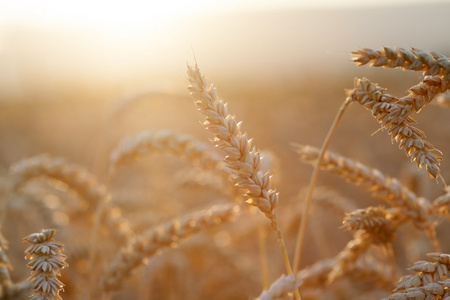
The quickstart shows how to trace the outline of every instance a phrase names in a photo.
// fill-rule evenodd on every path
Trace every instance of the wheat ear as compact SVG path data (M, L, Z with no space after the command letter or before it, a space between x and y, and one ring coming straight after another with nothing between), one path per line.
M110 195L105 186L101 184L98 180L83 167L77 164L70 163L65 159L57 157L55 158L48 155L39 155L31 158L24 159L11 166L10 170L15 180L14 189L17 190L26 184L31 180L38 177L44 177L50 179L59 181L67 185L69 189L79 195L83 200L87 201L88 208L98 206L103 202L107 203L107 207L105 213L105 217L107 224L116 229L116 235L125 240L132 234L128 221L121 217L119 213L120 209L112 206L110 199Z
M407 155L411 160L416 162L418 168L425 167L432 178L436 178L441 174L439 169L441 157L437 153L441 153L435 147L425 140L425 136L422 131L412 126L415 121L408 114L404 115L398 115L398 111L403 111L404 106L399 105L395 102L396 98L386 93L384 89L364 78L360 79L355 79L355 89L347 91L348 97L361 104L367 109L372 111L372 115L382 124L382 128L387 128L389 133L392 137L392 141L399 141L399 147L404 148Z
M30 260L27 266L31 268L31 275L28 280L31 282L34 293L31 299L40 300L60 300L62 299L58 292L63 291L64 284L56 277L60 276L60 271L69 265L65 261L66 257L62 252L64 247L62 243L53 240L56 230L50 229L46 229L38 233L32 234L23 239L25 242L31 244L26 251L26 259Z
M69 163L66 159L58 157L53 157L43 154L24 159L12 165L10 168L11 174L15 177L14 188L16 190L20 188L31 180L38 177L44 177L62 182L79 195L84 200L88 201L87 205L90 206L92 203L94 207L102 199L106 197L107 193L106 187L100 184L97 179L84 168L76 164Z
M84 168L76 164L70 163L63 158L56 158L46 155L40 155L34 157L22 160L11 167L11 172L15 177L14 189L18 189L34 178L37 177L43 177L61 182L67 185L69 189L77 194L87 202L88 212L94 210L91 208L96 207L94 224L91 236L89 266L93 269L95 259L97 242L97 237L101 222L105 220L107 224L112 228L114 233L113 238L119 238L120 242L128 239L133 233L128 221L121 216L120 208L113 206L110 200L111 196L107 189L104 185L100 184L98 180Z
M351 241L347 243L346 247L336 256L335 263L332 268L328 276L327 280L329 283L333 282L347 274L356 263L359 258L366 252L373 243L372 236L363 230L359 230L355 232L354 237Z
M391 214L383 207L368 207L363 209L359 209L352 212L346 214L343 221L343 228L347 230L351 230L355 231L359 230L363 230L371 235L372 239L376 244L379 243L386 244L392 242L395 229L395 225L391 222Z
M228 113L227 106L218 96L214 85L208 85L203 75L200 71L197 65L193 66L188 66L187 77L190 84L188 88L193 98L198 109L207 118L203 125L215 135L214 142L216 146L226 154L225 161L227 165L233 172L235 176L233 179L236 185L248 191L245 195L248 204L258 207L260 211L264 213L269 220L272 228L276 232L277 238L283 257L288 275L293 275L284 241L279 224L277 215L274 210L278 201L278 194L275 190L271 188L271 174L260 172L261 166L261 158L259 152L252 146L252 140L248 138L247 134L241 132L240 128L242 124L237 122L236 117ZM295 295L297 299L301 299L297 291Z
M327 279L335 266L338 258L321 260L299 272L296 281L292 275L287 276L284 274L274 282L272 284L268 290L262 292L258 299L284 299L283 296L297 288L301 287L303 289L323 289L326 285L330 283ZM341 274L358 281L373 283L382 288L387 289L392 289L392 279L386 270L381 268L379 264L373 261L367 262L358 262L347 266L346 272Z
M434 52L427 52L423 50L412 48L410 50L403 48L398 48L384 47L380 50L376 50L367 48L363 48L352 52L352 61L357 63L358 66L368 64L373 67L400 68L407 70L419 71L423 71L425 75L450 74L450 62L448 58L441 54Z
M391 115L395 116L396 115L405 117L411 115L412 111L419 112L426 105L430 103L435 97L449 90L450 86L450 77L448 74L446 77L434 76L426 76L419 84L415 85L408 90L408 95L403 97L399 98L396 104L400 106L397 110L399 112L392 111Z
M360 261L348 267L347 272L345 275L355 280L373 283L381 287L391 289L392 287L392 280L387 272L375 261ZM299 277L301 280L301 287L307 289L323 289L329 282L327 279L334 266L336 265L336 261L338 257L334 258L321 260L306 268L301 271Z
M448 277L448 270L450 267L450 254L431 253L426 255L434 262L418 261L411 267L408 269L418 272L414 275L409 275L400 279L395 290L393 291L401 291L383 299L389 300L408 299L448 299L450 296L450 280Z
M0 232L0 299L5 296L3 295L4 293L6 297L7 291L12 284L11 278L10 275L10 271L12 267L5 252L6 249L8 249L8 242Z
M101 287L103 291L110 292L118 289L123 285L124 281L131 273L135 268L143 264L144 260L153 256L165 248L175 246L179 241L188 237L202 230L208 229L216 225L232 221L236 217L239 212L239 206L235 205L219 205L207 210L186 215L181 218L170 221L162 225L152 229L143 235L136 237L128 242L128 245L120 250L114 259L109 265L101 280Z
M322 170L326 170L341 177L347 182L351 182L370 192L373 197L385 201L393 207L399 207L411 218L422 228L428 221L428 210L431 204L426 199L417 197L417 195L402 185L397 179L386 176L380 171L369 167L361 163L339 155L328 150L324 155L320 167ZM311 164L315 164L318 158L320 150L312 146L296 144L295 147L300 156L301 161Z
M130 162L135 159L152 152L170 152L178 156L187 158L194 163L200 165L205 169L217 169L229 175L222 166L222 162L220 156L213 151L205 144L188 135L169 130L163 130L159 131L144 131L134 136L123 139L115 150L111 154L109 168L110 174L114 172L119 166Z
M183 134L170 130L161 130L159 131L144 131L134 136L123 139L115 150L114 149L110 156L109 173L111 177L119 166L130 162L134 159L153 152L168 152L186 159L199 166L204 170L210 170L219 175L226 188L230 187L231 192L234 199L240 199L241 197L238 189L232 188L230 181L231 171L225 167L223 162L219 154L212 150L206 145L200 141L189 135Z

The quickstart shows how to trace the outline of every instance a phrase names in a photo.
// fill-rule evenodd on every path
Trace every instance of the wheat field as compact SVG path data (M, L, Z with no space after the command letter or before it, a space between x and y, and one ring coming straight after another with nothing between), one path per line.
M256 87L241 81L226 82L223 94L220 81L204 75L200 57L187 67L184 92L147 90L119 96L113 91L84 91L58 95L68 97L67 102L45 102L46 94L36 102L4 102L1 112L2 169L0 229L0 299L214 299L450 299L450 256L449 225L450 195L447 151L450 147L448 120L449 113L450 61L445 55L426 50L385 47L379 49L360 48L349 53L350 63L356 65L355 73L366 73L374 79L356 78L346 73L339 77L314 74L300 82L274 82ZM115 99L94 102L94 98ZM85 102L74 100L85 96Z

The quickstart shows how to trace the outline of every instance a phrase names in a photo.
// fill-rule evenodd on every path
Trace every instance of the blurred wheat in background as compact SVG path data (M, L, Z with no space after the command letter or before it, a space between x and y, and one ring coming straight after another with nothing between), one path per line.
M422 3L386 1L352 3L348 1L318 1L312 6L301 1L180 1L76 2L45 0L38 4L30 1L0 3L0 198L0 299L446 299L450 299L450 240L450 200L448 152L449 148L450 51L444 33L450 31L449 2Z

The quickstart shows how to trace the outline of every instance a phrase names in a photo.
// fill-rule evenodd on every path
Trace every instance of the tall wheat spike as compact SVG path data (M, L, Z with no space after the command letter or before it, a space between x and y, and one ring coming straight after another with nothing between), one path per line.
M237 122L236 117L228 113L227 105L218 96L214 85L208 85L203 75L200 71L197 65L193 66L188 66L187 77L190 84L188 88L193 98L198 109L207 118L203 125L215 135L214 142L216 146L225 153L225 161L228 167L233 170L234 175L233 179L237 186L247 190L246 195L248 204L258 207L260 211L264 213L269 220L271 225L277 236L278 241L283 257L288 275L293 275L281 230L279 224L277 215L274 210L278 202L278 193L271 186L271 178L270 173L261 173L261 158L259 152L253 147L252 140L248 138L247 134L243 133L240 128L242 124ZM301 299L297 290L295 294L296 299Z

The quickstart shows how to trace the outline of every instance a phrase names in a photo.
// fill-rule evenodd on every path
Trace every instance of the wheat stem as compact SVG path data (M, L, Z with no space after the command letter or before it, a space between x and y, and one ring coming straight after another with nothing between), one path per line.
M214 85L208 85L203 75L197 65L188 67L187 77L190 83L189 90L199 110L206 118L204 125L215 134L214 141L217 147L225 153L225 161L227 165L233 172L235 176L233 179L236 185L246 190L247 203L256 206L265 214L277 236L278 244L281 251L288 275L293 274L290 264L281 230L278 222L278 218L274 210L278 201L278 194L275 190L271 188L271 174L261 172L261 160L260 153L252 146L252 140L248 138L246 134L241 131L241 123L238 123L235 116L228 114L227 105L218 96ZM299 291L295 291L295 298L300 299Z
M320 168L319 167L321 163L326 150L336 129L339 122L348 106L350 105L353 100L348 97L343 103L340 108L331 126L323 143L319 157L317 161L312 175L310 180L308 192L302 215L300 226L298 233L296 246L295 250L294 265L294 274L299 270L301 255L306 227L307 220L312 200L314 189L318 176Z
M413 192L403 186L397 179L386 176L381 172L349 158L341 156L328 150L323 156L320 168L328 171L341 177L347 182L352 182L370 192L373 197L379 199L383 200L391 206L400 208L408 218L412 219L419 228L424 228L428 223L428 212L430 205L429 201L424 198L420 198ZM301 160L306 163L315 164L321 150L310 146L296 145L297 151L300 155Z
M200 231L223 223L230 222L238 215L240 209L238 205L218 205L206 210L186 215L178 219L175 219L150 230L145 234L141 235L129 240L128 245L120 249L115 258L109 265L106 271L103 275L100 283L102 290L108 293L121 287L126 279L135 268L143 264L144 259L154 256L157 252L169 247L173 247L180 241Z
M261 277L262 287L264 290L268 288L269 287L268 274L267 256L266 241L266 232L262 225L258 222L258 238L260 254Z

